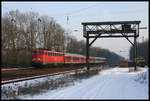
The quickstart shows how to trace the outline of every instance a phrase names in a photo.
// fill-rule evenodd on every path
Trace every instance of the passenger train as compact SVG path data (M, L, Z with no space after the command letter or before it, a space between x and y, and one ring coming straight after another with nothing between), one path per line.
M77 54L67 53L52 51L40 49L35 49L37 50L33 50L32 59L32 65L35 66L53 66L68 65L82 65L86 64L86 56ZM102 57L89 57L89 64L93 65L96 64L105 64L106 62L106 58Z

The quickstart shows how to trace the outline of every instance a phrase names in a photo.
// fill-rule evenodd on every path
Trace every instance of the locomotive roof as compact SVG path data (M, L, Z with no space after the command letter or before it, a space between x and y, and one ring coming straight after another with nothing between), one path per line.
M105 57L95 57L93 58L100 59L105 59Z
M82 57L80 56L85 57L84 55L72 53L65 53L66 56L79 56Z
M74 56L83 57L87 57L85 56L80 54L72 53L64 53L66 57L67 56ZM51 50L53 51L49 50L40 49L36 49L34 50L43 51L47 51L57 53L63 54L63 52L59 52L55 51ZM90 55L90 58L101 59L107 59L104 57L91 57Z
M63 52L58 52L53 50L49 50L39 49L35 49L37 52L37 50L40 51L45 51L57 53L63 54Z

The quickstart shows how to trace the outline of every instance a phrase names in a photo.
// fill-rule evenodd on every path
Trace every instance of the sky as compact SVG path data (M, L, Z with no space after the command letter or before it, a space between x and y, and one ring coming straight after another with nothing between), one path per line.
M149 23L148 15L148 11L149 5L148 7L148 2L86 2L53 2L44 2L40 1L42 2L2 2L2 15L6 12L11 11L9 10L14 10L18 9L21 13L27 12L34 11L32 12L37 12L41 15L47 15L54 18L58 24L59 23L65 30L72 32L70 34L77 38L77 40L86 40L83 36L83 26L80 24L83 22L95 22L116 21L130 21L139 20L141 21L140 26L141 27L148 27ZM124 38L99 38L91 45L94 46L104 48L114 52L126 58L127 60L129 57L129 50L131 46L130 42ZM148 30L150 29L141 29L140 32L139 36L137 40L139 42L149 39ZM130 39L133 43L134 38L130 38ZM67 19L67 15L69 19L68 21Z

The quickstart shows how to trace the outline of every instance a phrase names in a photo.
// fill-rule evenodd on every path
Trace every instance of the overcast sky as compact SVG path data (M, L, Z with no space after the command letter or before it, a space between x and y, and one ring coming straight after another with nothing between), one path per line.
M140 26L141 27L148 27L149 23L148 18L148 2L44 2L40 1L42 2L2 2L2 14L5 12L18 9L21 12L27 12L32 11L37 12L41 15L47 15L53 17L56 21L58 23L64 28L68 30L72 31L72 35L78 39L78 40L85 39L83 36L83 29L81 23L84 22L94 22L115 21L130 21L139 20L141 21ZM105 39L100 38L102 39L97 39L91 46L95 46L108 49L126 58L128 58L129 53L128 51L131 45L125 38L103 38ZM147 30L140 30L140 37L136 40L140 42L142 41L142 37L144 37L144 40L149 39L148 30L150 29L145 29ZM133 42L133 37L129 39ZM68 22L67 20L67 15L69 18ZM79 30L77 32L73 31L75 30ZM124 51L125 52L120 52L120 51Z

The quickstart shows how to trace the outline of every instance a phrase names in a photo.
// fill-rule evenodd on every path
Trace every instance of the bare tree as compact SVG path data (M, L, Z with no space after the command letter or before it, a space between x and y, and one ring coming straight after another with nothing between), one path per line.
M29 65L31 62L31 58L33 50L37 48L45 48L50 50L54 49L57 51L63 51L65 46L65 40L66 36L65 31L52 17L46 16L41 16L37 13L34 12L20 13L19 10L14 10L16 11L10 11L4 14L4 15L2 18L2 57L3 57L2 61L3 63L12 64L16 64Z

